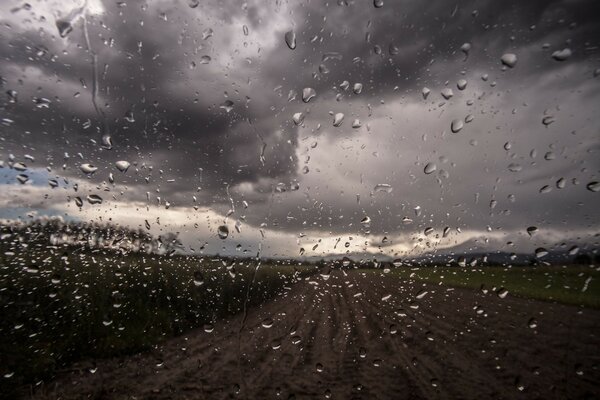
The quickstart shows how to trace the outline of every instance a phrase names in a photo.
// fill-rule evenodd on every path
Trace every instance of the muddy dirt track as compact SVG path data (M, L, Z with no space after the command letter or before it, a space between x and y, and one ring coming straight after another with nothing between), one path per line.
M239 333L242 316L218 323L210 334L201 329L171 340L151 352L127 358L98 361L96 373L89 372L90 363L78 364L79 368L46 385L35 398L62 399L306 399L321 398L344 399L513 399L528 398L555 399L600 398L600 311L521 299L509 295L502 299L495 294L406 281L373 273L335 271L327 280L318 275L294 286L285 294L259 308L249 310L244 329Z

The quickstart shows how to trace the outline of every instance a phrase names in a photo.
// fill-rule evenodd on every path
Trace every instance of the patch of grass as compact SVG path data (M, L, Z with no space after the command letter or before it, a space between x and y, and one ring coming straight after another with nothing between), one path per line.
M241 261L181 256L164 256L135 253L124 255L111 251L81 251L74 247L49 248L44 245L31 245L20 252L7 251L0 244L0 307L2 314L0 321L0 397L13 395L15 388L51 378L57 370L67 367L72 362L88 358L107 357L130 354L150 348L165 339L240 312L245 301L248 286L254 274L256 262L248 260ZM312 272L309 267L262 265L258 271L254 285L249 293L248 306L256 305L279 294L295 281Z
M542 267L514 267L510 268L496 267L467 268L447 267L399 268L393 270L393 274L402 278L419 280L451 286L478 289L484 288L490 290L502 288L508 290L511 295L522 297L595 308L600 308L600 271L597 267L589 266L546 266Z

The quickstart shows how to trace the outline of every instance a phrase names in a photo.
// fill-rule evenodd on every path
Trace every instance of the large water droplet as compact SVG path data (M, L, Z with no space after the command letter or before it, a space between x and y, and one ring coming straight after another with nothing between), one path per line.
M454 95L452 89L448 88L444 88L441 92L442 97L447 100L449 100Z
M92 174L98 170L98 168L88 163L83 163L85 164L81 164L80 167L81 171L85 173L86 174Z
M303 122L304 118L304 114L300 112L299 113L295 113L293 116L293 122L297 125L299 125Z
M294 50L296 47L296 35L294 31L292 30L291 30L285 33L285 41L290 50Z
M218 231L217 231L219 239L225 239L227 238L229 234L229 230L227 226L226 225L222 225L218 227Z
M593 182L589 182L586 186L587 189L592 192L599 192L600 190L600 183L597 181L591 181Z
M460 79L457 83L457 88L462 91L463 90L465 89L467 85L467 81L464 79Z
M100 196L95 194L90 194L92 195L88 195L87 198L88 203L93 204L100 204L104 201L103 200Z
M344 114L342 113L336 113L334 117L333 125L334 127L338 127L342 125L344 118Z
M381 192L390 193L393 191L393 187L391 185L387 184L376 184L374 188L374 192Z
M423 99L425 99L426 100L431 91L429 88L425 87L422 89L422 93Z
M503 55L502 54L501 60L500 58L502 64L510 68L516 67L515 66L517 62L517 57L515 54L511 53L507 53Z
M384 0L374 0L373 3L375 8L379 8L383 7L384 2L382 1Z
M116 162L115 165L118 170L122 172L126 172L130 166L130 163L127 161L122 160Z
M552 58L557 61L564 61L571 57L572 53L572 51L568 48L564 48L566 49L559 50L552 53Z
M363 87L362 83L355 83L353 87L353 92L356 94L360 94L362 91Z
M311 88L304 88L302 94L302 98L303 102L307 103L316 96L316 92L315 89Z
M453 133L457 133L463 128L464 124L462 120L460 119L454 119L451 123L451 130Z
M225 110L228 113L233 110L234 103L230 100L227 100L221 104L220 107L220 108Z
M431 163L431 162L427 164L426 165L424 168L424 173L426 174L430 174L436 171L437 167L435 163Z

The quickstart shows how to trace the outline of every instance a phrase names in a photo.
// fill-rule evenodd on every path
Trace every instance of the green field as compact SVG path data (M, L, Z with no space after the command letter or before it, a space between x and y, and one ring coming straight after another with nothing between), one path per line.
M399 268L392 270L392 274L407 279L419 280L451 286L475 289L485 289L498 291L502 288L508 290L509 294L521 297L557 302L565 304L585 306L595 308L600 308L600 268L591 266L537 266L535 267L514 267L510 268L496 267L467 268L453 267L441 267Z
M148 349L165 339L197 327L208 329L218 319L241 312L246 301L249 308L282 293L295 281L312 272L310 267L262 265L257 272L255 281L247 298L248 289L256 268L256 261L246 259L237 261L208 257L164 256L140 253L121 254L109 250L95 251L61 247L55 250L40 246L31 246L24 252L2 251L0 255L0 303L2 314L0 321L0 392L8 396L17 387L49 379L59 370L78 360L129 354Z

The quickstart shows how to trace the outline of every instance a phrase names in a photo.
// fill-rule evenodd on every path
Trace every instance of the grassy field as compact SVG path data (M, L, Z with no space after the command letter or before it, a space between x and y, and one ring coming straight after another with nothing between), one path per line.
M124 255L111 251L79 251L74 248L61 248L54 250L41 246L30 246L25 252L0 251L0 304L2 315L0 322L0 397L7 396L17 387L51 378L55 372L78 360L129 354L150 348L165 339L197 327L210 328L210 324L219 319L240 312L246 299L246 294L256 266L256 262L177 256L170 257L135 253ZM259 269L248 298L248 307L254 306L283 292L288 285L313 271L307 267L262 265Z
M505 288L510 295L595 308L600 308L600 268L588 266L552 266L538 267L514 267L510 268L496 267L467 268L453 267L442 267L402 268L394 269L392 273L403 278L438 283L451 286L498 291Z

